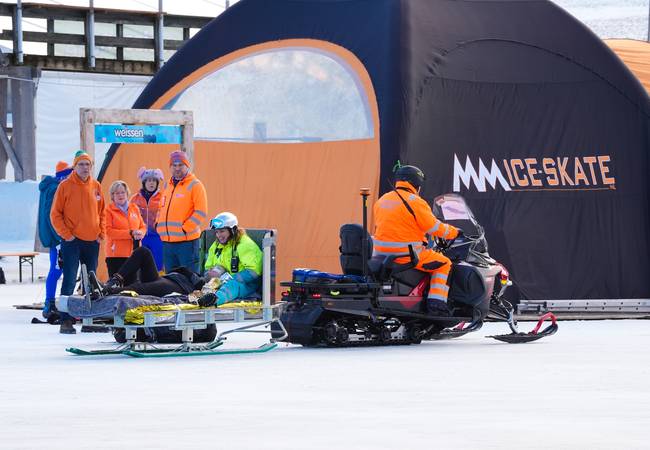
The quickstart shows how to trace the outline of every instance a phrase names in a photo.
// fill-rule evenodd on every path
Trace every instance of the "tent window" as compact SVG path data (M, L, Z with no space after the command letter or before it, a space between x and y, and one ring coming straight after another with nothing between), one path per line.
M166 105L165 109L194 111L195 139L252 142L282 142L291 143L364 139L369 139L374 136L373 123L365 92L355 72L343 61L336 56L317 49L303 48L284 48L246 56L208 75L179 94L176 98Z

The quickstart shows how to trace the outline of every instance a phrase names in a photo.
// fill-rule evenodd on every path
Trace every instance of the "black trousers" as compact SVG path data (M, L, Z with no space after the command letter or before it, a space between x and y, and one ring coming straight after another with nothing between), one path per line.
M129 259L125 257L106 257L105 260L109 277L111 277L116 273L117 273L124 263ZM125 278L124 284L131 284L137 280L137 271L136 274L130 276L132 277L128 279Z
M131 290L136 292L141 295L149 295L161 297L176 292L186 294L177 283L164 277L160 277L154 258L150 250L145 247L138 247L126 261L122 265L117 272L125 280L125 286L117 290L118 292L122 290ZM140 276L140 281L130 283L126 284L128 280L136 279L139 270Z

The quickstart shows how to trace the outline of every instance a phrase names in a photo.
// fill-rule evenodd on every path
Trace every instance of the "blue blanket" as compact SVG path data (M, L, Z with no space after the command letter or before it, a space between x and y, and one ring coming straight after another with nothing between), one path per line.
M187 303L188 299L186 295L171 296L167 297L143 296L134 297L119 295L109 295L100 299L92 301L90 306L84 297L76 296L72 296L68 297L68 312L71 316L79 318L111 318L115 316L124 316L127 310L141 306L168 304L176 304Z

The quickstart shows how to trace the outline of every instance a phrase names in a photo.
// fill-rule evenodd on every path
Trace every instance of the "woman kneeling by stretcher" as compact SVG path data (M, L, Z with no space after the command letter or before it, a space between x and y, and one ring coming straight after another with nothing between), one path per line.
M228 212L223 212L211 220L211 229L215 230L216 240L209 249L205 265L206 275L202 277L184 267L173 268L167 275L159 276L152 253L146 247L138 247L115 275L108 280L104 287L105 294L114 294L125 291L133 291L141 295L149 295L161 297L173 293L188 294L203 287L206 281L219 278L219 287L216 293L209 293L199 298L198 303L204 307L218 305L249 296L257 291L261 283L262 253L257 244L238 227L237 216ZM124 286L122 282L138 272L140 281Z

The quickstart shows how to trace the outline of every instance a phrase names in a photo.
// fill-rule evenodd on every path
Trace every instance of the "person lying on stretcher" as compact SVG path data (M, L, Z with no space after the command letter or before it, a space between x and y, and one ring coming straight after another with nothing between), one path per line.
M107 281L102 290L103 295L117 294L126 291L133 291L140 295L150 295L160 297L174 293L186 295L203 288L204 294L197 300L201 307L216 306L249 296L257 291L261 284L262 252L252 239L245 234L244 230L238 228L238 219L233 213L225 212L216 216L211 222L211 229L215 230L216 240L209 250L205 265L206 275L201 276L184 267L173 268L167 275L159 276L152 253L145 247L136 248L117 273ZM139 270L139 280L124 286L124 280L134 279ZM214 287L216 294L203 286L207 284Z

